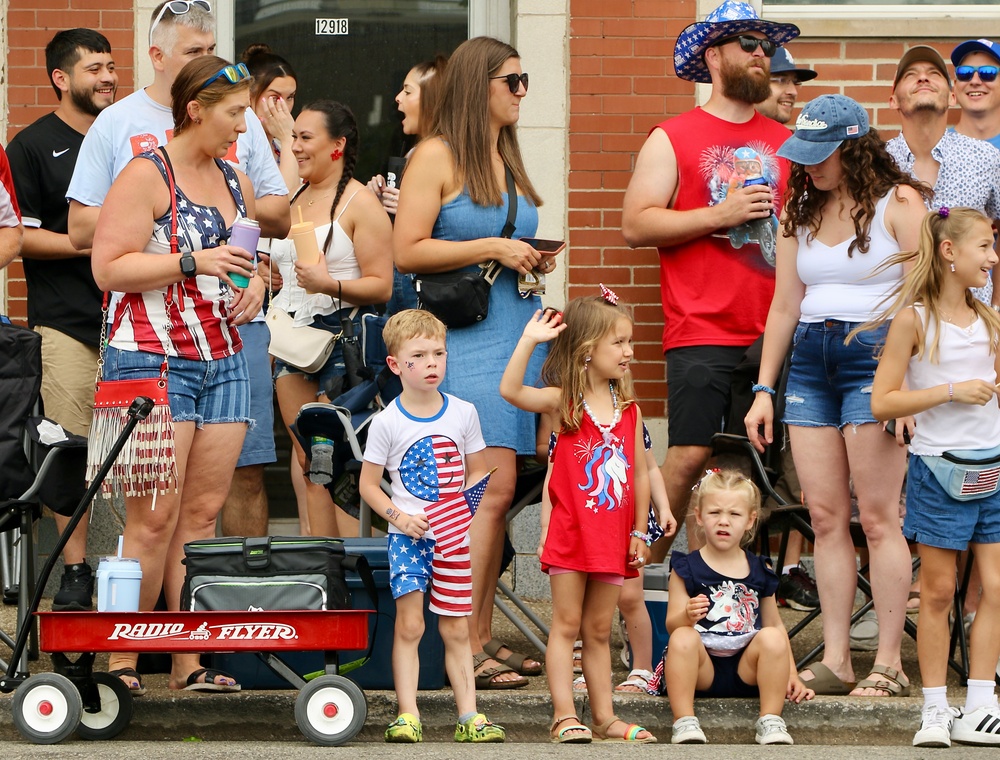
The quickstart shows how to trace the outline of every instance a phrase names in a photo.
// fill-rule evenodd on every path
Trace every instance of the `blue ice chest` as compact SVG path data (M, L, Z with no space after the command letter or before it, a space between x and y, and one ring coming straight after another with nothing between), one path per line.
M378 594L378 627L375 614L369 615L369 637L374 632L375 638L370 661L362 667L344 674L364 689L392 690L394 686L391 663L395 617L395 604L389 589L389 568L386 537L369 539L344 539L345 553L365 556L371 568ZM429 595L425 595L425 631L418 650L420 662L418 688L424 690L441 689L445 685L444 647L438 631L438 616L428 611ZM212 655L212 666L230 672L245 689L286 689L291 687L283 678L276 675L254 655L245 653L224 653ZM323 652L286 652L281 657L294 669L302 675L324 670ZM372 608L372 603L358 576L348 571L347 582L355 608ZM339 651L339 660L342 665L364 658L366 650L350 651Z
M648 565L645 569L643 579L645 603L650 618L652 630L652 664L654 669L661 659L668 642L669 635L667 631L666 622L668 595L669 571L669 563ZM629 667L633 668L631 650L629 650Z
M379 618L371 659L366 665L346 675L364 689L390 690L394 688L391 663L395 618L395 605L389 586L389 566L386 537L367 539L344 539L345 552L365 556L372 570L379 597ZM429 594L425 594L424 605L425 631L418 649L419 667L418 688L422 690L442 689L445 685L444 646L438 630L438 616L429 611ZM348 572L347 581L356 607L370 606L360 578ZM341 662L346 663L363 657L365 652L341 651ZM369 636L375 629L375 614L369 616Z

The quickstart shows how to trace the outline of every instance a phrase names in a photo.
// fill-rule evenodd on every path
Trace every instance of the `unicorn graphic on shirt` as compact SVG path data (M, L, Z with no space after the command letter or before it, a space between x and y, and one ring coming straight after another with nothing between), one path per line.
M601 442L588 444L581 446L582 459L586 459L584 466L586 482L577 486L590 497L586 503L587 508L596 513L602 508L608 511L613 511L623 506L627 489L627 472L630 465L625 455L621 440L616 438L609 444Z

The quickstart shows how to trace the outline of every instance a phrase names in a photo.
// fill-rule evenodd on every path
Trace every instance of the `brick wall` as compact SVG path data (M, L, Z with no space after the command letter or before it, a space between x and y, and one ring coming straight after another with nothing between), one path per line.
M654 249L630 250L620 233L622 199L634 165L634 159L651 127L668 115L680 113L694 106L694 85L673 76L673 43L680 31L694 19L695 3L691 0L570 0L570 157L568 223L572 245L569 262L569 298L594 292L595 283L602 281L635 307L635 359L633 372L645 417L664 417L666 392L661 342L663 320L659 297L659 272Z
M596 282L604 282L635 307L635 360L633 372L645 417L665 416L666 383L661 346L662 320L656 252L651 249L629 250L620 233L622 199L638 153L651 126L695 106L695 85L675 77L672 62L674 40L682 29L695 20L695 0L570 0L570 106L568 227L572 244L569 261L569 298L593 292ZM813 67L820 77L800 88L800 104L825 93L841 93L856 99L866 107L873 122L886 140L898 134L899 120L887 104L897 61L908 47L921 42L899 39L840 40L813 38L796 40L789 45L798 64ZM937 39L933 43L947 61L950 51L962 39ZM957 109L953 110L951 122L957 121Z
M124 97L132 91L134 57L133 0L9 0L6 22L8 31L8 115L7 140L11 139L20 129L56 108L58 101L46 74L44 48L55 33L64 29L80 27L96 29L109 38L119 75L118 98ZM7 268L7 306L12 317L23 322L26 314L25 304L26 290L19 259Z

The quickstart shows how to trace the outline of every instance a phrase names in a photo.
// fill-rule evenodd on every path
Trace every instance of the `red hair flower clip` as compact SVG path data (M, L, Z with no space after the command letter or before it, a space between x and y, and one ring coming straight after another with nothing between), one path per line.
M601 292L602 298L612 305L617 305L619 301L618 295L608 288L602 283L600 283Z

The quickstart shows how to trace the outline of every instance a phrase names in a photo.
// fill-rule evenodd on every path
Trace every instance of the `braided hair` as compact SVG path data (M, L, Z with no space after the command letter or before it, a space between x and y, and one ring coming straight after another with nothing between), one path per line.
M333 139L345 138L342 175L336 189L330 210L331 225L322 249L325 253L331 242L336 209L347 185L353 177L359 152L359 134L356 119L350 108L338 102L324 99L312 103L303 108L303 111L313 111L323 115L327 133Z

